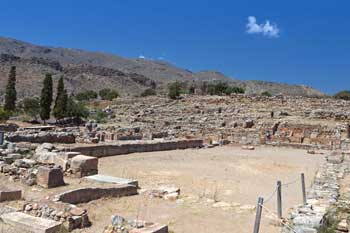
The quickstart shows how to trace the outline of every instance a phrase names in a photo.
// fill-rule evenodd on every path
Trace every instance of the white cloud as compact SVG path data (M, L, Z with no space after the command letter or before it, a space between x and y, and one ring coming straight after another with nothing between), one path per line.
M140 54L138 58L141 59L146 59L146 57L145 56L141 54L141 56Z
M269 20L265 20L267 21L263 24L258 24L256 18L257 17L251 16L248 17L248 22L246 26L247 30L246 32L250 34L261 34L265 36L276 38L279 37L279 31L280 31L276 24L271 24Z

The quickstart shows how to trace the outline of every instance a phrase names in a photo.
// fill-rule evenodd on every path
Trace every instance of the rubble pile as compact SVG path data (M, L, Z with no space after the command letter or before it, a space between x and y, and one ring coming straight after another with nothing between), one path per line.
M64 227L70 232L75 229L85 228L90 226L91 224L86 210L75 206L62 203L58 204L45 204L34 202L30 203L25 203L23 206L23 212L30 215L37 217L45 218L47 219L51 219L58 222L62 222Z
M316 175L315 180L307 195L307 205L301 205L294 208L291 212L288 219L290 224L294 230L289 227L285 227L282 231L283 233L296 232L311 232L317 233L319 229L327 226L327 213L337 204L340 193L339 190L341 180L343 179L345 174L349 172L349 163L344 161L344 155L341 153L334 152L327 156L327 160Z

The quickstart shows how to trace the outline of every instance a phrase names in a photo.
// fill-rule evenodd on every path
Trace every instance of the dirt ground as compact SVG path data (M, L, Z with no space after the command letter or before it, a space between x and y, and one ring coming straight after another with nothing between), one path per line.
M102 199L79 205L87 209L91 220L93 224L91 228L73 231L77 233L102 233L105 226L111 223L111 215L120 215L130 219L140 219L169 225L170 232L177 233L212 233L216 232L227 233L251 233L253 228L256 202L259 196L268 198L275 189L277 180L287 183L291 181L298 181L288 186L282 186L284 214L286 217L289 207L302 202L301 188L299 176L301 172L305 173L307 185L310 185L317 170L324 158L319 155L308 155L306 151L286 148L258 147L253 151L244 150L235 146L226 146L209 149L194 149L158 152L140 153L103 158L99 160L99 173L119 177L137 179L142 191L165 185L177 186L181 189L180 198L176 201L151 198L145 193L130 197ZM15 183L9 182L7 178L1 177L1 186L17 186L23 189L26 200L46 199L65 190L76 188L83 184L77 179L65 179L69 185L48 190L37 187L29 187ZM274 218L273 214L263 211L261 233L277 233L279 228L271 224ZM276 213L276 197L275 194L265 206Z
M283 195L284 215L286 216L288 209L294 205L302 202L301 187L299 179L301 172L305 173L307 185L311 184L313 177L323 159L321 155L308 155L305 150L300 150L284 148L260 147L253 151L242 150L240 147L227 146L208 149L195 149L145 153L140 153L104 158L99 161L99 170L101 174L137 179L142 189L150 189L162 185L175 185L181 189L180 201L170 201L159 199L151 199L145 194L132 197L94 201L84 206L88 208L94 225L89 229L82 231L92 233L100 232L102 227L110 222L111 215L116 214L135 219L137 218L169 225L171 232L180 233L190 233L194 232L209 233L217 232L226 233L238 232L243 233L252 233L255 215L254 207L259 196L267 198L275 190L277 180L287 183L298 179L296 183L283 187ZM273 214L264 211L262 221L261 232L269 233L278 232L279 228L272 225ZM265 206L275 212L276 206L276 195ZM212 201L225 203L219 208ZM227 207L226 203L230 203L232 207Z

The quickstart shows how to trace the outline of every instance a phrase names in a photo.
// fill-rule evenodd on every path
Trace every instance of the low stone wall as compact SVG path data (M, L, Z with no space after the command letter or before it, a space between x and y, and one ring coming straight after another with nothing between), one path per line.
M327 156L327 160L316 175L315 180L308 193L307 200L307 205L296 206L289 215L288 224L292 227L284 227L281 232L284 233L290 233L294 232L301 233L307 233L305 232L316 233L323 226L327 223L325 219L327 212L333 205L337 203L339 195L339 183L348 169L348 163L344 163L344 155L335 153Z
M106 144L90 146L73 147L66 149L76 152L78 152L85 155L97 157L104 157L118 155L133 153L140 152L146 152L161 151L181 149L198 148L203 146L203 140L178 140L176 141L161 142L131 143L129 144L111 145Z
M14 124L0 124L0 131L9 132L13 132L18 131L16 130L20 127L18 125Z
M75 135L73 133L59 132L46 132L32 133L28 133L24 131L20 131L6 135L6 140L10 141L11 142L20 142L41 143L58 143L71 144L75 143L75 139L76 139Z
M81 188L77 189L68 191L58 195L55 197L55 201L60 201L65 203L76 204L85 203L103 198L110 197L119 197L135 195L139 192L137 192L137 187L133 185L116 185L113 187L101 187Z

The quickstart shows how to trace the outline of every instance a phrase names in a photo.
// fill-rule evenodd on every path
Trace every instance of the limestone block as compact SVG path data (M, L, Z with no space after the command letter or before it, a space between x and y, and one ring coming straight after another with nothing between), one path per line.
M60 186L64 185L63 173L61 169L59 168L53 168L42 166L38 168L37 179L37 184L43 187L47 188L51 188Z

